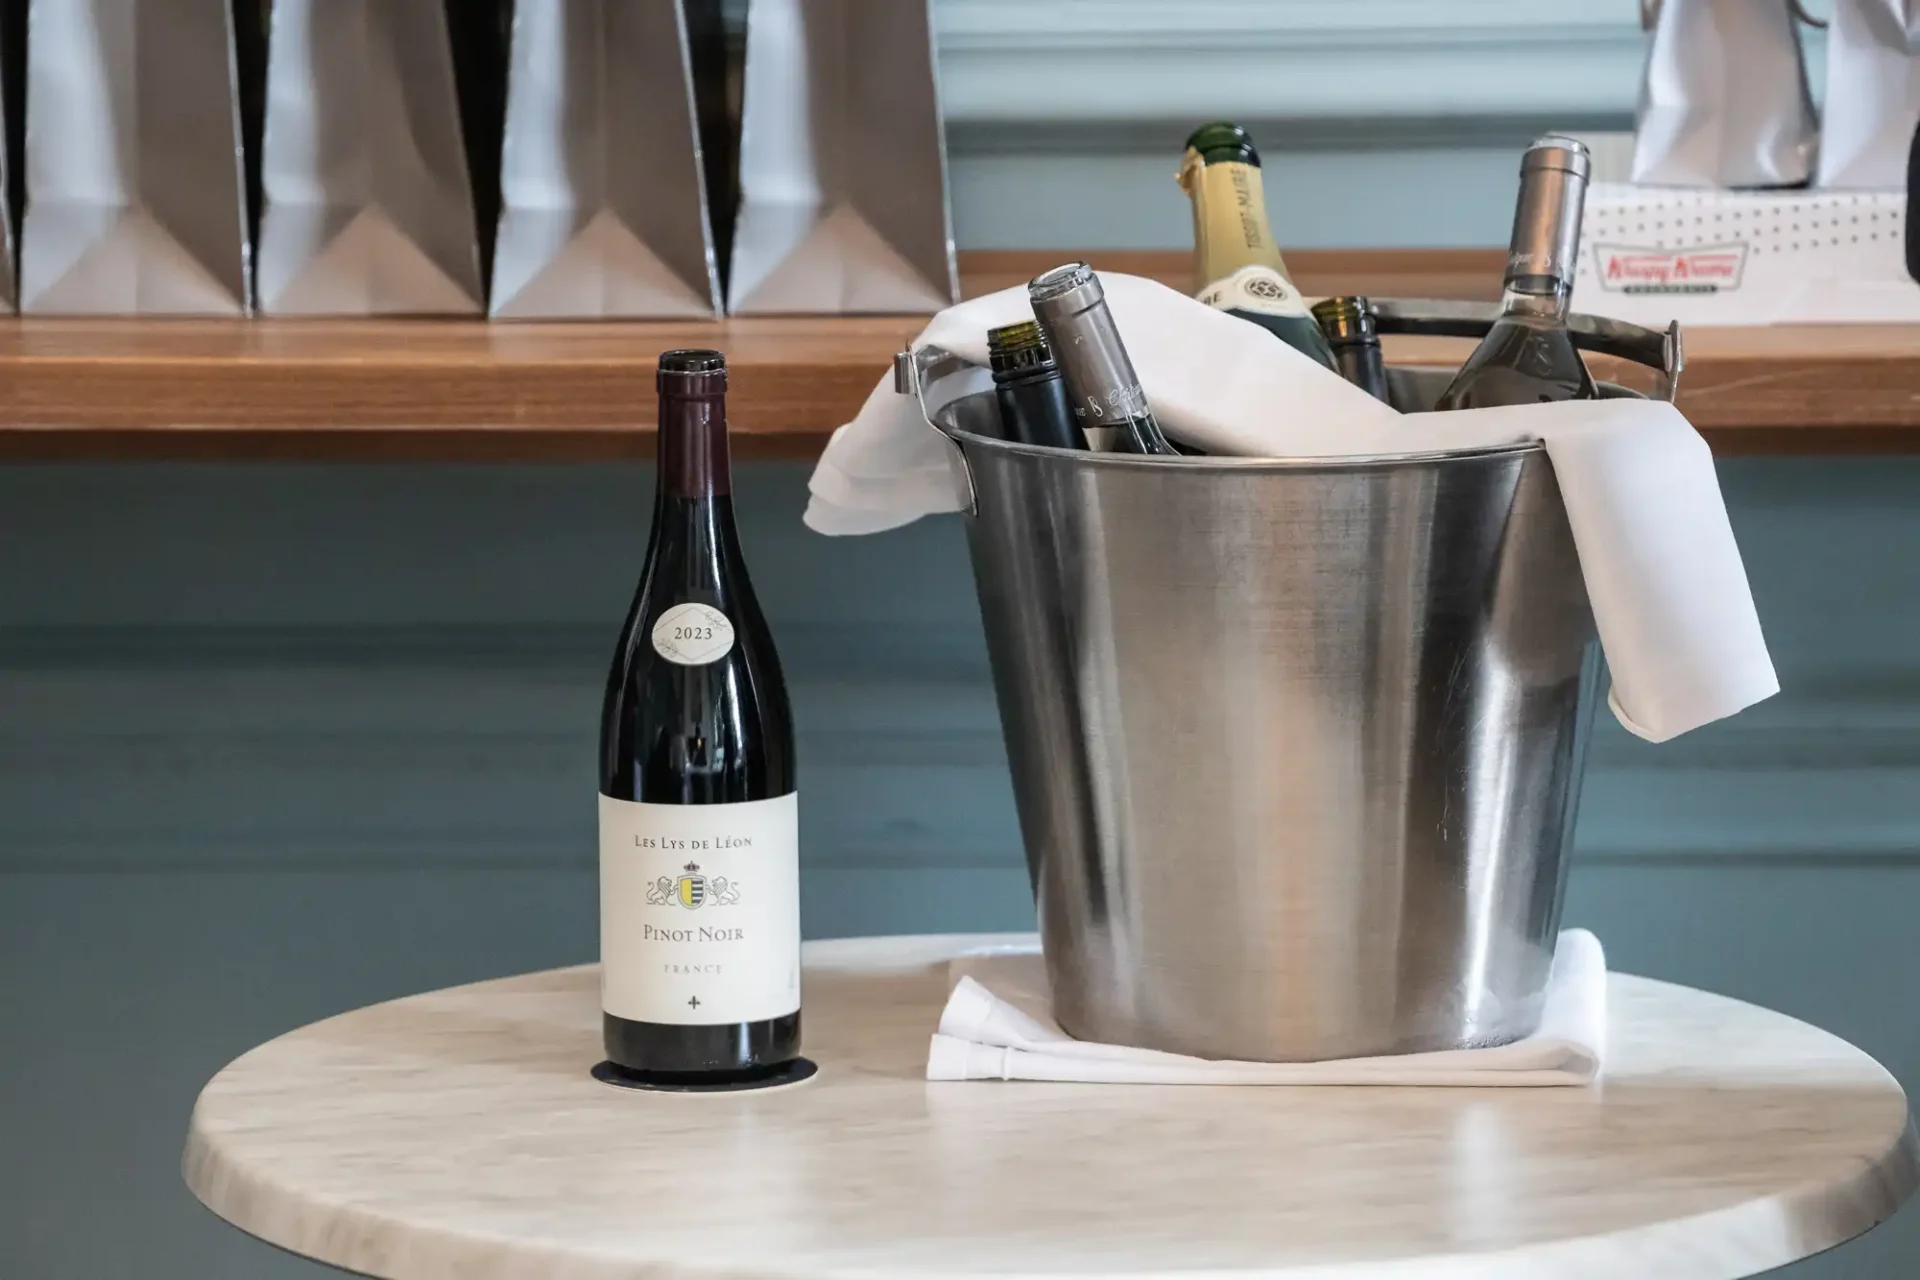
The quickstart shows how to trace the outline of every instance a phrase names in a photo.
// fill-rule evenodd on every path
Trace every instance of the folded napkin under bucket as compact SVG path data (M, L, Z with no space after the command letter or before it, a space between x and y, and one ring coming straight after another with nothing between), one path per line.
M1057 1021L1073 1037L1216 1059L1301 1062L1509 1043L1536 1030L1548 979L1587 741L1603 670L1579 563L1551 463L1537 444L1410 456L1298 461L1215 457L1170 460L1041 449L1002 441L986 373L932 346L896 361L896 381L955 446L955 482L966 486L967 531ZM1678 337L1581 317L1580 343L1663 367L1669 395L1679 364ZM1486 330L1485 307L1381 303L1382 329L1464 333ZM1445 370L1394 370L1398 408L1430 406L1448 378Z

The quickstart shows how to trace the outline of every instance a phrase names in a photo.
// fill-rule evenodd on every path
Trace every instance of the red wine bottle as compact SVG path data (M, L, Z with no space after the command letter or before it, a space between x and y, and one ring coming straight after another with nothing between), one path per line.
M637 1082L668 1085L746 1082L772 1074L798 1056L800 1035L797 809L792 718L774 643L752 589L733 518L725 411L726 363L718 351L680 350L660 356L657 497L643 574L613 661L603 708L599 805L603 1027L605 1051L613 1069Z

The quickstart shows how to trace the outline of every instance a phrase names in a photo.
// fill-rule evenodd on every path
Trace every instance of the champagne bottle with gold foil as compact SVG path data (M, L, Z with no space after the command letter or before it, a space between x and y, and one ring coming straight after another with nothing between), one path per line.
M1265 206L1260 160L1248 134L1237 125L1222 122L1202 126L1189 137L1178 178L1192 202L1200 290L1196 296L1203 303L1261 326L1322 365L1335 369L1334 355L1297 289L1292 285L1272 234Z

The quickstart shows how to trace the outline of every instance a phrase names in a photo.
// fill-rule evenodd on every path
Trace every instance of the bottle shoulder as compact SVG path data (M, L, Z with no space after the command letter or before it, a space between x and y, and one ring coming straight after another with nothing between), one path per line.
M1442 409L1489 407L1595 398L1598 392L1569 331L1561 324L1530 317L1502 317L1467 359L1435 407Z
M1238 268L1230 274L1209 284L1196 295L1197 300L1214 309L1219 310L1302 319L1315 324L1303 297L1283 272L1269 265L1249 264Z
M629 626L651 626L661 614L684 605L698 605L758 619L760 612L750 572L733 525L730 503L722 503L706 513L677 512L672 519L656 519L639 583L636 588Z
M1470 362L1476 363L1521 361L1527 359L1547 362L1555 368L1578 365L1583 373L1584 366L1571 332L1565 324L1551 319L1522 315L1500 317L1473 353Z
M664 676L722 669L751 679L754 685L783 683L781 662L769 624L753 596L746 591L649 591L643 586L616 655L616 674L623 670L630 675L655 669Z
M657 799L669 803L721 803L764 798L793 791L793 725L783 672L770 628L756 598L730 521L720 513L688 509L656 521L656 536L612 662L603 702L601 760L603 792L618 799Z
M612 675L602 713L602 790L615 798L655 799L671 803L711 803L763 799L795 790L793 717L785 685L772 647L750 636L720 657L699 666L672 662L644 647Z

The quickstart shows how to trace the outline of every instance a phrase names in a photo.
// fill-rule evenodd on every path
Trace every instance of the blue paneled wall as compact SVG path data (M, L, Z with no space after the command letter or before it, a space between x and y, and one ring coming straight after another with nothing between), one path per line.
M260 1039L325 1014L415 989L593 956L592 743L603 667L643 549L651 479L645 467L27 466L0 470L0 1127L0 1276L292 1277L305 1269L205 1216L174 1170L187 1108L204 1077ZM1746 716L1658 748L1602 724L1571 893L1571 917L1597 927L1622 965L1754 998L1832 1027L1920 1084L1914 916L1920 862L1920 460L1763 460L1728 463L1725 482L1788 693ZM800 529L804 467L747 465L739 491L748 549L786 656L802 723L806 924L809 934L1024 926L1030 911L960 526L951 516L862 540L826 540ZM1886 1275L1908 1231L1904 1221L1807 1268L1821 1277Z

